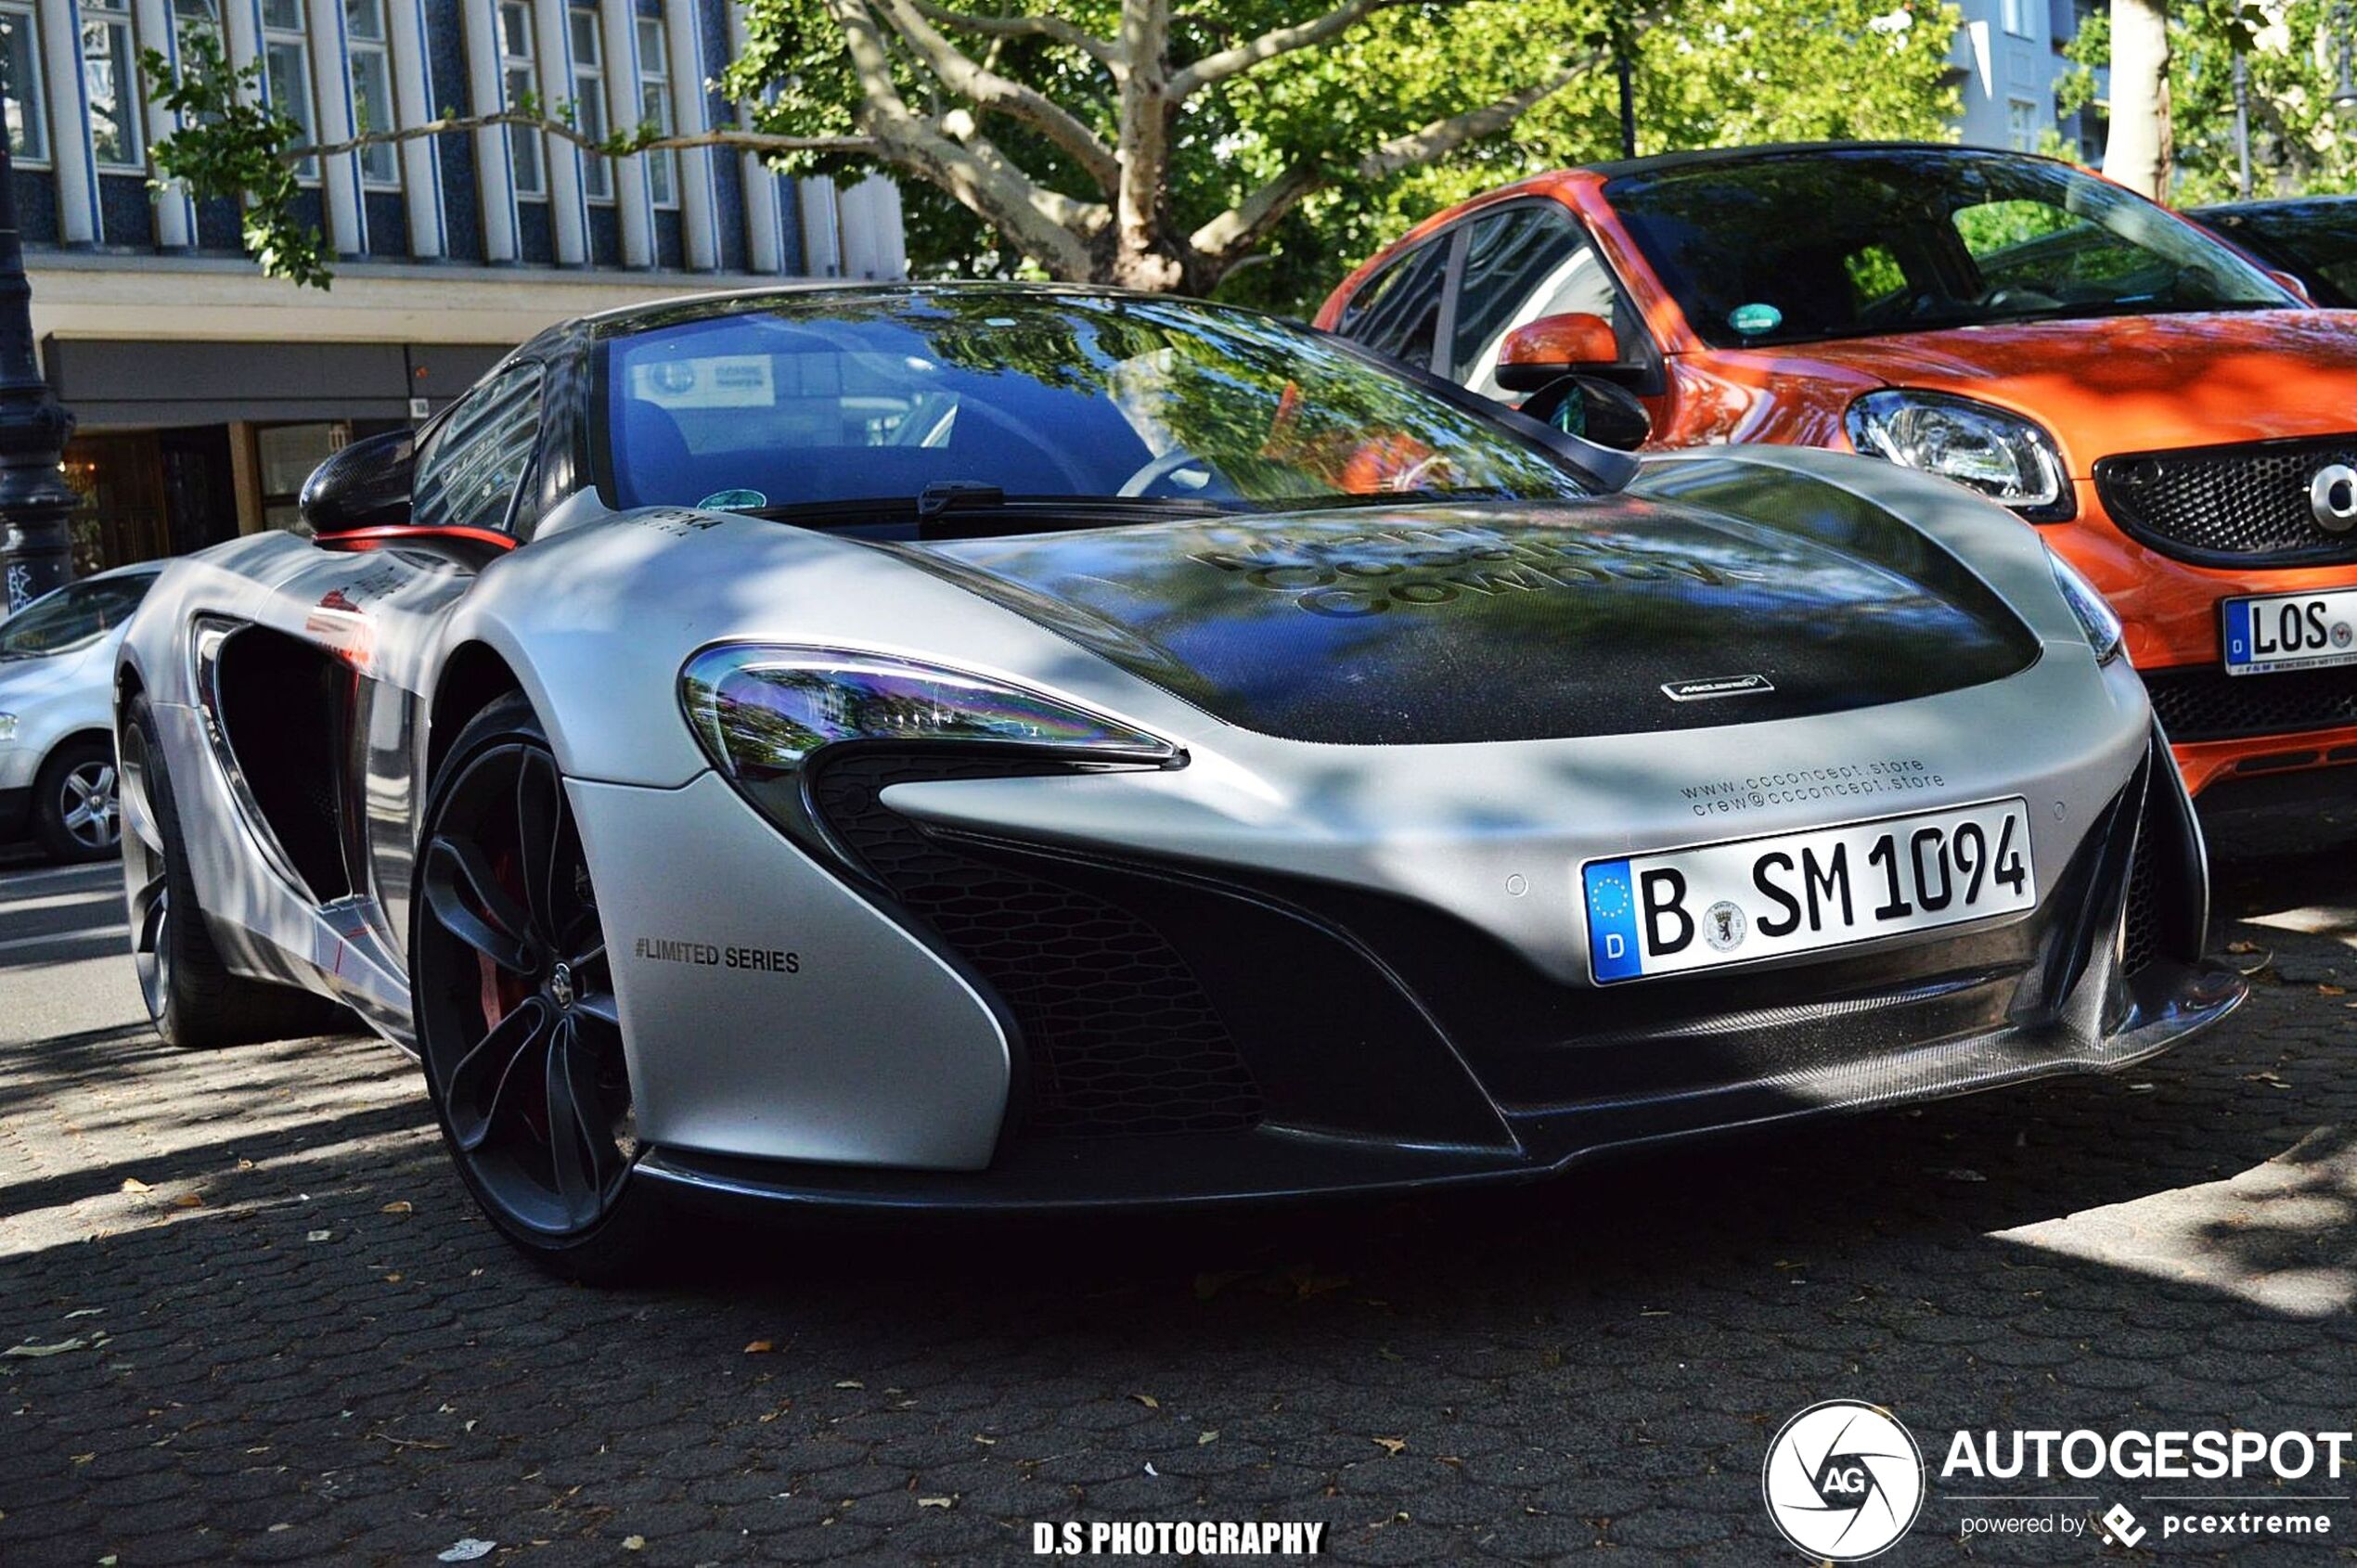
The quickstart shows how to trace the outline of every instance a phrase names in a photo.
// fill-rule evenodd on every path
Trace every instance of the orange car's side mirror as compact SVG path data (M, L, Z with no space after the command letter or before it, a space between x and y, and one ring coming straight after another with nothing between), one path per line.
M2296 275L2279 270L2268 269L2268 276L2273 279L2300 299L2305 303L2313 304L2313 299L2304 280Z
M1587 313L1568 313L1543 316L1511 330L1500 344L1496 379L1508 391L1534 391L1572 371L1615 365L1619 361L1617 340L1611 324L1599 315Z

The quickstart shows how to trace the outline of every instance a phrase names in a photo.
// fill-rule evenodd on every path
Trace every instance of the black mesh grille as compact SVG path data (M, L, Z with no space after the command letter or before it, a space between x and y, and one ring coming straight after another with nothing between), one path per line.
M1045 1136L1134 1136L1235 1130L1257 1124L1263 1097L1230 1035L1184 959L1160 932L1134 914L1092 894L962 855L881 804L880 792L893 784L921 779L998 777L1025 770L991 759L875 754L832 760L814 782L813 802L824 822L894 895L997 989L1022 1030L1032 1074L1029 1132Z
M2172 741L2184 742L2260 735L2285 734L2357 725L2357 666L2234 677L2211 666L2149 671L2144 677L2158 718Z
M2334 463L2357 466L2357 435L2320 439L2192 449L2104 458L2094 466L2095 485L2107 512L2123 531L2178 559L2240 565L2279 565L2357 562L2357 531L2332 533L2318 523L2310 498L2311 482L2319 470Z
M2159 908L2155 883L2156 849L2153 824L2148 819L2138 824L2138 834L2132 859L2123 932L2122 973L2133 974L2154 960L2160 954Z

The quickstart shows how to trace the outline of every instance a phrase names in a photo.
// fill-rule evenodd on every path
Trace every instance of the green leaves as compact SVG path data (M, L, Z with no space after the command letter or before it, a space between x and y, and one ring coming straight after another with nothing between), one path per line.
M143 51L140 64L152 82L154 102L178 115L184 128L152 146L159 187L178 183L197 200L225 197L243 202L242 239L266 275L325 289L331 276L327 244L316 226L303 222L293 212L299 188L294 164L282 155L303 141L303 128L263 96L259 62L239 69L230 64L214 32L198 27L183 34L180 69L156 49Z

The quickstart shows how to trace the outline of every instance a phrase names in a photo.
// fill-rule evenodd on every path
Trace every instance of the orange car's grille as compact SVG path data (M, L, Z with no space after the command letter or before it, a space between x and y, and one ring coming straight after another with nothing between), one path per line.
M2357 468L2357 435L2114 456L2096 462L2093 476L2105 509L2122 531L2169 556L2199 564L2288 566L2357 562L2357 529L2335 533L2318 521L2310 488L2320 471L2338 464Z
M2171 741L2185 742L2314 730L2357 725L2357 666L2235 677L2209 666L2144 671L2144 677L2157 716Z

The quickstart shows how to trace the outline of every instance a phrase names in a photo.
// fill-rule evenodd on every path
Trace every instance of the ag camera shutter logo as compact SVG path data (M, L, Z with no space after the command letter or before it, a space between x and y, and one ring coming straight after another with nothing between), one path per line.
M1843 1562L1861 1561L1881 1553L1904 1536L1918 1516L1927 1489L1922 1451L1905 1428L1884 1409L1858 1401L1836 1399L1811 1406L1787 1420L1771 1442L1762 1472L1763 1496L1771 1520L1791 1545L1812 1558Z

